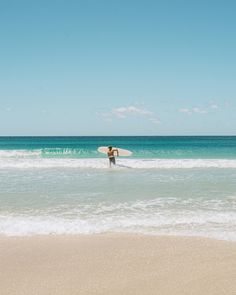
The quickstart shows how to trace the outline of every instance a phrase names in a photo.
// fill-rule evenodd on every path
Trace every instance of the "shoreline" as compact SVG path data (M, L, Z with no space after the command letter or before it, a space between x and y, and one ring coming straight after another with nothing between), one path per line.
M218 240L210 238L179 236L155 236L135 234L105 233L107 234L79 235L63 235L12 237L0 236L0 293L6 295L44 295L105 294L120 295L143 294L152 295L156 294L167 295L198 295L202 294L215 295L233 295L236 291L235 275L236 271L236 243L232 241Z
M129 237L163 239L187 239L203 240L215 242L220 242L234 244L236 245L236 240L232 239L232 240L228 239L220 238L213 236L207 236L195 234L191 235L185 234L177 234L153 233L133 232L111 231L106 232L82 233L62 233L30 234L14 235L0 234L0 243L5 240L12 240L37 239L55 239L59 238L60 239L73 238L78 239L82 238L103 237Z

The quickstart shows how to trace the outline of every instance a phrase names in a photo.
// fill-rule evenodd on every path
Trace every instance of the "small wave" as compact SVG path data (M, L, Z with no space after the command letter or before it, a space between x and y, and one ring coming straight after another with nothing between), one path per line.
M236 160L210 159L144 159L127 159L117 158L117 166L113 167L116 169L125 169L129 168L138 169L181 169L204 168L236 168ZM15 157L0 158L0 169L7 168L17 168L21 169L34 168L83 168L104 169L108 169L108 160L105 158L100 159L98 158L76 159L66 159L58 158L54 159L42 158L39 157L35 158L28 157L14 158Z
M21 236L44 235L55 234L53 235L72 234L92 234L112 232L119 232L138 233L156 235L176 235L203 236L226 240L236 241L235 226L235 215L230 216L228 213L202 212L198 211L194 213L182 212L182 214L168 214L164 215L156 214L150 216L150 214L144 215L137 214L132 216L117 215L107 216L93 216L83 219L78 217L73 219L65 218L57 216L0 216L0 234L8 236Z
M24 150L0 150L0 159L3 158L14 158L18 159L25 158L72 158L98 157L99 153L95 150L90 150L75 148L77 149L69 148L43 148L45 149Z
M87 157L89 158L93 157L97 157L100 155L95 148L95 150L90 150L83 148L47 148L41 150L41 156L45 158L83 158Z
M15 158L39 158L41 154L41 150L0 150L0 159Z

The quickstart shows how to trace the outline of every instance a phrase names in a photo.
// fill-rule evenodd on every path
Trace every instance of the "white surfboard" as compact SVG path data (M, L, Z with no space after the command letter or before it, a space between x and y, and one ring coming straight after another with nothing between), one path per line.
M118 149L119 155L120 156L131 156L132 154L132 152L128 150L119 148L113 147L113 149ZM100 153L107 154L108 150L108 147L107 147L101 146L103 147L99 147L98 150ZM115 154L116 156L116 153Z

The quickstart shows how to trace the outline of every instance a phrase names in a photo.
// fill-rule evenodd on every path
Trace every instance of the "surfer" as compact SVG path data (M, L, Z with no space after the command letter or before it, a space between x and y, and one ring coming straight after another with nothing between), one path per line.
M117 155L118 156L119 156L119 152L118 149L114 149L112 148L114 147L110 146L109 145L107 154L109 159L109 164L111 168L111 164L115 165L116 163L115 158L115 154L114 154L116 151Z

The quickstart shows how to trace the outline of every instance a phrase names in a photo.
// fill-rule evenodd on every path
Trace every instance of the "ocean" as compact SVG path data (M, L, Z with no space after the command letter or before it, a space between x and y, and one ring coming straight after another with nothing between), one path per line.
M76 234L94 234L110 232L140 233L154 235L174 235L199 236L236 241L236 137L230 136L190 136L186 137L122 136L116 137L0 137L0 235L13 236ZM117 157L117 166L110 168L106 155L98 153L97 147L109 145L131 150L134 154L130 157Z

